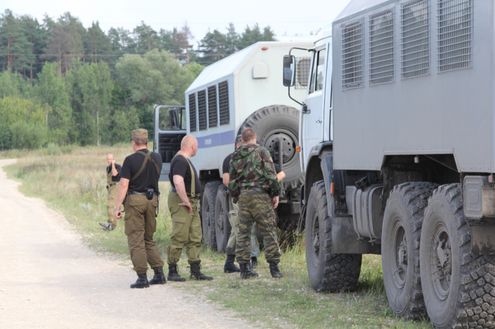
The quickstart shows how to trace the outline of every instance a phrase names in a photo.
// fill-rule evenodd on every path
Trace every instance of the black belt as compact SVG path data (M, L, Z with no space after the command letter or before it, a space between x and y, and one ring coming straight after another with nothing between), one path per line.
M130 191L128 191L127 195L146 195L146 192ZM153 192L155 193L153 194L158 196L159 194L157 192Z
M191 194L190 193L186 193L188 197L195 199L199 199L200 198L200 194L196 194L195 196L191 196ZM176 193L177 193L177 191L175 187L172 187L171 190L171 192Z

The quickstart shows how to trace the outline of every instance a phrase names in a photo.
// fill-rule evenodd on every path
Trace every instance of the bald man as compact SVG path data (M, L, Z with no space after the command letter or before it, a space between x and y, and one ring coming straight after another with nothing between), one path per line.
M199 214L199 204L201 187L198 174L190 159L197 154L198 147L198 143L195 137L191 135L186 135L181 142L181 149L171 161L170 168L169 178L172 188L168 196L168 205L172 219L172 228L171 241L168 247L168 264L169 268L168 281L186 281L179 274L177 268L177 263L179 262L183 248L185 248L191 272L191 278L198 280L212 280L212 277L204 275L200 269L200 252L202 235L200 215Z

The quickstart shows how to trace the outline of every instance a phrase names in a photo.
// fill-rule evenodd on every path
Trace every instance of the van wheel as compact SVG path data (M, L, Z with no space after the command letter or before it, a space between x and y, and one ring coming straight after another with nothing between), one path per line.
M216 243L217 251L224 252L227 245L231 230L229 219L229 197L227 192L227 188L222 184L220 184L216 195L215 210L215 226Z
M425 315L425 310L421 287L419 259L419 247L424 210L427 205L428 199L436 185L430 183L416 182L411 182L395 186L391 192L387 201L383 220L381 252L384 284L389 306L396 315L408 319L418 319Z
M425 215L421 233L420 262L421 278L426 309L432 324L437 328L494 328L495 305L495 256L473 253L471 245L471 230L464 216L460 184L450 184L441 186L434 192L425 211Z
M204 244L216 251L215 230L215 205L216 195L220 181L209 181L205 186L203 192L201 206L202 232L203 240Z
M312 288L318 291L338 292L345 291L351 291L356 289L360 272L362 255L358 254L333 254L331 251L331 245L332 229L331 225L332 219L329 215L328 206L333 214L333 203L327 206L327 199L324 181L318 181L312 186L308 200L305 222L305 239L306 259L309 278Z

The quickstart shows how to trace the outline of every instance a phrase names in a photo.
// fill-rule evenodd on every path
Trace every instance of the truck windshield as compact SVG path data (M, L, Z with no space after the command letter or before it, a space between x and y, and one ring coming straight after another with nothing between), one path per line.
M161 109L159 113L159 118L158 123L159 129L164 131L177 130L183 130L185 126L185 116L183 116L183 112L180 108L176 108L170 109Z

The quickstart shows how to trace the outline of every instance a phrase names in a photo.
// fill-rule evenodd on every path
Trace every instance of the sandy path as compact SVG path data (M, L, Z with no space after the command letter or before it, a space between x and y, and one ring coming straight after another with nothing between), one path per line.
M3 170L0 170L0 329L69 328L73 329L150 328L252 328L249 324L234 317L228 312L210 303L206 303L174 287L177 283L156 286L146 289L129 289L127 285L136 278L128 264L121 264L104 256L98 255L83 245L80 238L72 231L63 217L46 207L42 200L26 197L19 192L17 183L7 179ZM0 167L13 162L12 160L0 160Z

